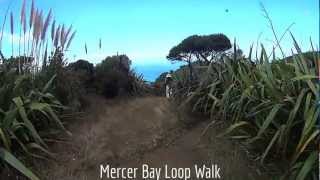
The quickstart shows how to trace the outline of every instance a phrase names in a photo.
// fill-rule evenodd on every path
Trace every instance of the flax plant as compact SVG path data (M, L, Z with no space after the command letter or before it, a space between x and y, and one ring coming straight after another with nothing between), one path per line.
M317 101L319 97L320 86L317 81L319 69L320 54L313 47L311 42L311 52L307 53L302 53L301 49L292 35L292 38L295 51L292 51L292 56L284 59L277 59L274 53L273 58L269 59L265 49L261 44L261 53L259 58L255 60L251 57L252 51L252 47L247 58L239 57L236 56L236 46L234 43L234 58L226 57L221 61L214 62L208 67L208 71L204 80L197 89L188 94L188 102L194 104L194 110L198 110L208 114L215 118L219 117L223 120L231 122L230 127L221 135L228 135L234 139L240 139L247 144L255 147L258 154L257 158L263 163L278 159L283 161L287 166L283 169L284 173L281 178L284 179L314 179L317 159L317 141L320 132L316 127L316 122L320 114L320 110L317 106Z

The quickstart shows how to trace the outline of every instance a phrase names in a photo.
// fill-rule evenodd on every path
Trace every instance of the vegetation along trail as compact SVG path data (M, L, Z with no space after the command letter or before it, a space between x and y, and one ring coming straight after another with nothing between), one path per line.
M230 7L219 6L200 3L201 7L193 3L151 5L149 11L145 2L113 4L110 0L103 5L97 2L88 4L70 2L71 12L65 6L58 8L56 1L41 3L38 9L35 1L21 0L21 9L16 2L0 0L1 8L7 6L7 10L2 12L0 36L0 180L16 180L23 179L38 180L151 179L234 179L319 180L319 148L320 86L319 82L320 56L316 35L303 43L301 38L308 37L314 24L304 24L312 20L301 13L300 23L294 22L279 34L271 16L261 1L254 14L251 3L239 3L246 7L250 4L250 11L236 5L242 12ZM60 22L60 11L69 12L72 18L63 16L65 20L74 19L75 5L84 5L90 14L79 11L82 18L69 25ZM171 72L163 72L153 81L147 81L142 73L135 68L136 64L141 64L153 73L158 73L162 65ZM239 29L228 26L224 22L233 25L248 19L257 21L252 28ZM303 6L293 3L282 3L283 7L275 6L275 10L281 9L280 20L287 9L295 9ZM264 31L263 16L271 30L256 41L256 33ZM297 40L290 28L294 24L302 27ZM200 19L201 23L185 23L186 20ZM150 24L150 17L156 17L156 26ZM169 65L167 61L181 64L179 68ZM184 13L186 4L193 13ZM50 8L51 5L58 11L56 16ZM94 29L94 24L108 26ZM211 20L216 17L219 28ZM135 6L127 11L124 5ZM178 9L184 9L183 13L176 14ZM290 11L295 19L298 13ZM165 27L170 24L170 28L148 28L153 27ZM220 12L230 14L222 17ZM318 7L309 2L309 7ZM201 22L210 22L210 27ZM158 17L164 18L163 25ZM158 7L166 8L157 12ZM194 8L202 13L194 13ZM76 46L71 46L74 38ZM106 41L106 46L102 45L102 40ZM249 37L247 29L252 30ZM140 16L145 10L146 16ZM229 13L241 13L236 16ZM317 13L307 8L308 12ZM103 17L99 22L96 17ZM317 18L318 13L312 17Z
M52 144L52 151L57 154L57 161L50 161L49 164L38 164L37 171L41 173L41 179L100 179L100 165L115 167L132 168L137 167L138 169L135 179L142 179L141 168L142 164L146 164L153 168L157 167L163 170L166 164L170 167L181 168L191 168L191 176L194 176L194 166L217 164L220 169L219 175L224 179L231 179L235 178L240 179L264 179L254 167L249 167L253 164L244 157L246 157L240 149L235 147L229 140L217 139L212 143L208 143L209 137L200 138L207 122L201 123L191 129L181 126L178 116L167 99L162 97L143 97L119 100L120 99L108 100L95 95L90 96L91 105L87 108L85 116L79 120L70 123L69 128L73 135L70 139L60 142ZM164 179L164 172L162 172L160 179ZM103 179L108 179L105 173Z

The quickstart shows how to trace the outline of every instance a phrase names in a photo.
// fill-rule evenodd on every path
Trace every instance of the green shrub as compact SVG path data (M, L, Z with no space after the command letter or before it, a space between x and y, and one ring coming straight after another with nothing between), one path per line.
M95 79L95 86L98 92L109 98L113 97L130 92L130 68L131 62L127 56L125 55L114 56L108 57L96 66Z
M68 71L69 70L77 76L78 76L79 80L80 78L84 87L88 88L92 86L93 77L94 73L94 69L95 71L93 64L88 62L89 61L83 60L79 60L73 63L70 63L67 67Z
M53 82L52 89L49 91L53 94L60 100L61 100L62 104L67 105L75 111L81 110L86 103L83 95L86 94L86 89L85 89L87 81L89 80L86 73L82 72L79 68L75 70L72 66L68 66L64 59L63 53L61 50L57 50L52 57L49 57L49 61L47 65L42 68L40 72L36 77L36 81L40 84L46 83L48 78L53 77L51 76L56 75L56 80Z

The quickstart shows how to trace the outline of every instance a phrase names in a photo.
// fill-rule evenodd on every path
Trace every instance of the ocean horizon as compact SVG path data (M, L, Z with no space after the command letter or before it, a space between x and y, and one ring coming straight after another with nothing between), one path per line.
M143 76L144 80L151 82L154 82L158 76L165 72L169 72L171 70L175 70L179 68L180 66L184 65L184 63L178 62L173 63L167 60L162 60L164 61L155 61L155 63L150 63L144 64L140 63L136 63L133 61L132 65L132 69L138 74Z

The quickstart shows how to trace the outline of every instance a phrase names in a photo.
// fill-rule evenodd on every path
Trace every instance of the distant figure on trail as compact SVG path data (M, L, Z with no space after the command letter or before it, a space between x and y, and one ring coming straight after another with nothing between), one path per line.
M169 98L172 96L172 84L173 80L172 76L173 72L172 69L166 76L165 80L166 92L166 97Z

